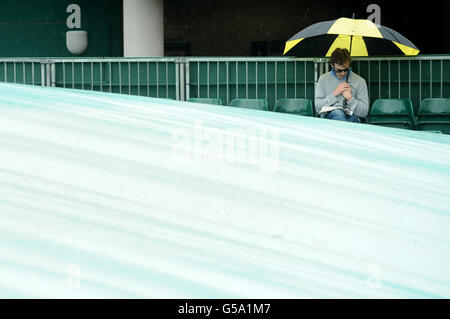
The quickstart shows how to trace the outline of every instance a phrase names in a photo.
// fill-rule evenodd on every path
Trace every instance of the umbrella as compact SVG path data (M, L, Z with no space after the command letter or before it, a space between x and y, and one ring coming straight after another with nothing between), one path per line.
M352 56L387 55L416 55L420 52L415 45L399 33L387 27L375 24L369 20L361 19L339 18L340 19L316 23L302 30L286 42L285 49L283 55L316 57L314 56L325 56L329 57L336 48L348 48Z

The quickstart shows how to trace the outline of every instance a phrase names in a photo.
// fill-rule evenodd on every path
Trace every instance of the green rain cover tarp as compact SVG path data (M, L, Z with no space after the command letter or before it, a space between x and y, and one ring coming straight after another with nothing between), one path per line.
M5 298L450 298L450 135L395 129L270 112L114 94L0 83L0 297Z

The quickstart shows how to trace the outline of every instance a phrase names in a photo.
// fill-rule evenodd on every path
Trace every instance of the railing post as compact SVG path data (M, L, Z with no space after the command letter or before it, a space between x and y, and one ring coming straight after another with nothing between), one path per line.
M189 100L190 96L190 66L188 58L187 60L186 58L184 62L185 68L185 87L186 99L184 100Z
M55 87L56 85L56 69L55 62L54 60L50 60L49 63L50 63L51 73L51 87Z
M179 85L180 91L180 99L181 101L185 101L185 90L186 86L185 75L185 60L183 59L181 59L180 64L180 81Z
M319 63L318 61L314 61L314 82L317 83L318 79L318 63Z
M176 99L178 100L185 101L186 99L186 93L185 95L186 89L186 59L184 58L179 58L175 60L176 74Z
M325 60L324 58L314 59L314 80L316 84L319 78L324 72L324 64Z
M316 88L319 77L319 63L321 66L321 63L322 59L316 59L318 60L314 60L314 92L316 91Z
M177 59L175 62L175 74L176 80L175 78L176 94L176 100L178 100L180 99L179 88L180 83L179 76L180 71L179 70L179 63Z
M44 86L50 87L51 85L51 69L50 60L45 60L46 72L46 85Z
M42 60L40 61L41 67L41 86L46 86L46 60Z

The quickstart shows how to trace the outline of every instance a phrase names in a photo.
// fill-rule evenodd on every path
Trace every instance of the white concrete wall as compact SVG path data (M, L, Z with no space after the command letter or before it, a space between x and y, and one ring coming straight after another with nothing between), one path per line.
M164 0L123 0L124 30L124 57L145 57L164 56Z

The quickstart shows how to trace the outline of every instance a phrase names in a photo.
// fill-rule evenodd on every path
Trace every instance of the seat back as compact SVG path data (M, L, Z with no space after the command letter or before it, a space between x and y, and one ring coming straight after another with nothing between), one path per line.
M283 98L278 100L275 104L274 109L275 112L289 113L306 116L314 116L314 113L312 103L310 99L287 99Z
M421 102L419 110L419 117L422 116L450 116L450 98L426 98Z
M410 99L378 99L373 102L372 108L369 115L366 120L366 123L390 127L402 128L411 129L415 129L415 120L412 102Z
M190 98L189 97L188 102L202 103L205 104L222 105L223 105L222 100L219 98Z
M419 110L418 120L417 125L417 129L423 131L439 131L445 134L450 134L450 98L427 98L422 101Z
M372 108L369 115L372 116L390 116L394 115L396 116L401 115L414 117L414 114L412 102L409 98L404 99L378 99L374 101Z
M260 110L268 110L268 103L266 99L234 99L230 102L229 106L234 107L246 108Z

